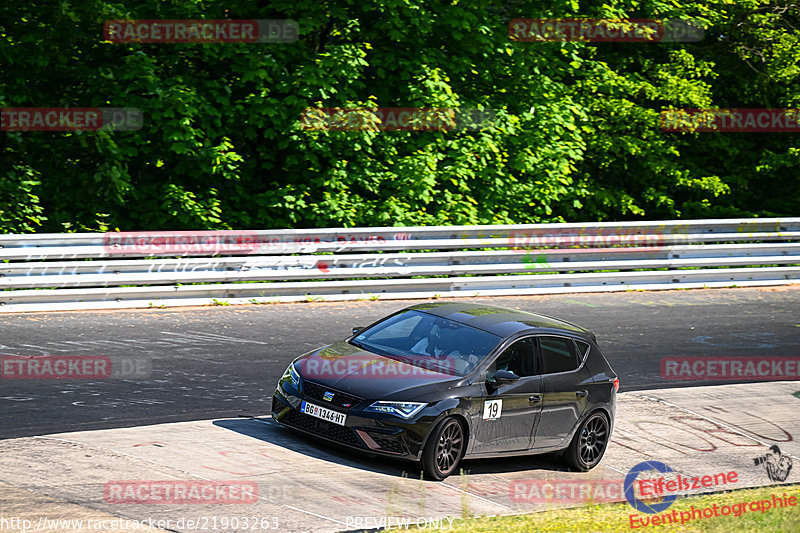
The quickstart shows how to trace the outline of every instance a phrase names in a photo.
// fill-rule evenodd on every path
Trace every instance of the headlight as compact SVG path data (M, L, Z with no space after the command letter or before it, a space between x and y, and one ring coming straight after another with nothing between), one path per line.
M301 379L299 374L295 368L294 363L291 363L287 368L282 376L281 380L290 379L295 388L299 388L300 381Z
M377 401L376 401L364 410L368 411L393 414L405 419L411 418L427 405L427 403L413 402L378 401Z

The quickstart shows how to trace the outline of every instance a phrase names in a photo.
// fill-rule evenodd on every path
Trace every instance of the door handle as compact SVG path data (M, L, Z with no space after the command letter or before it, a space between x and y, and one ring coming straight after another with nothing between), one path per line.
M586 390L580 390L582 391L577 391L576 394L577 397L580 398L586 397L588 395L588 391Z
M542 396L540 395L533 395L529 397L529 402L534 403L539 402L542 400Z

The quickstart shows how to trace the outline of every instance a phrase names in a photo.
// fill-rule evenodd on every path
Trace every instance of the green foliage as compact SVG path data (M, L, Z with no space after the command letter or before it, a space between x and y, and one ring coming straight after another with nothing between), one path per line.
M0 180L0 198L5 199L0 205L0 228L7 232L14 233L26 233L35 232L46 219L43 215L45 209L40 204L37 193L41 185L37 172L28 165L13 165Z
M130 132L0 132L0 231L11 232L152 229L200 229L490 223L788 215L798 215L800 183L797 177L800 136L789 133L666 133L659 130L658 112L675 107L800 107L800 6L791 0L701 0L693 2L646 0L449 1L383 0L356 2L345 0L142 0L124 3L107 0L14 0L0 4L0 107L137 107L143 111L144 127ZM694 43L511 43L507 30L510 19L527 17L696 18L706 27L704 40ZM299 42L278 44L116 44L101 40L104 20L123 19L295 19L301 28ZM484 107L497 111L492 126L473 131L307 131L298 120L306 107Z

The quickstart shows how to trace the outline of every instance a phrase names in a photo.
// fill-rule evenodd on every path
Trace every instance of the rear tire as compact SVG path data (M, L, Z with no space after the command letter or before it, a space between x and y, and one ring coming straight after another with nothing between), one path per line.
M435 480L440 481L452 474L457 468L466 448L466 438L464 429L460 422L454 417L447 417L434 427L425 445L421 461L423 470L427 476Z
M569 466L578 471L589 471L598 464L604 455L610 436L610 426L607 418L602 412L595 412L584 421L576 432L570 445L564 452L563 459Z

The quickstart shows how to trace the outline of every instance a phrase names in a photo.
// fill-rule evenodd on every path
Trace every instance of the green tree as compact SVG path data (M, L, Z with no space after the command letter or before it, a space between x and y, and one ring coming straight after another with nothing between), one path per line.
M344 0L142 0L124 3L105 0L12 0L0 4L0 107L135 107L142 110L145 125L136 132L0 132L0 229L7 232L160 229L197 229L535 222L798 214L800 183L797 179L799 136L788 133L665 133L659 129L659 112L671 108L800 106L798 90L798 3L788 0L701 0L690 3L639 0L453 1L376 0L368 3ZM509 20L528 17L693 18L702 22L706 35L701 42L654 43L512 42L507 31ZM296 43L126 44L103 42L102 31L106 19L295 19L301 34ZM331 107L451 107L495 110L491 126L469 131L308 131L300 126L304 109Z

